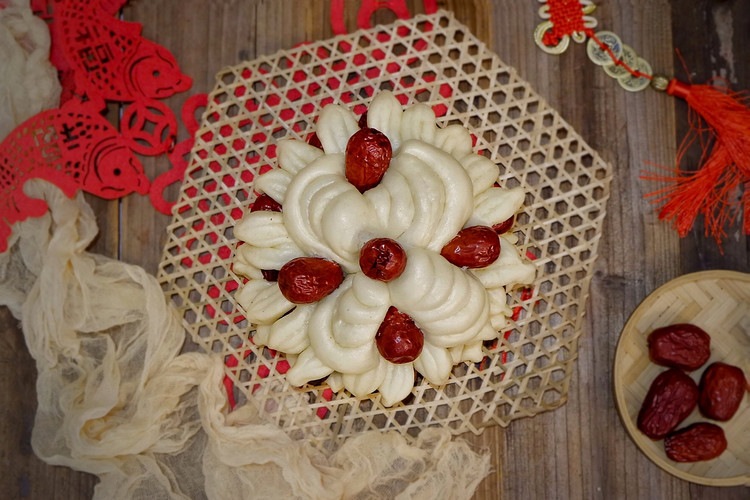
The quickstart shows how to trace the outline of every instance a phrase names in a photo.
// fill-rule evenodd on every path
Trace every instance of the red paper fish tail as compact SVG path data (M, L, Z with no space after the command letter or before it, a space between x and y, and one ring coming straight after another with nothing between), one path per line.
M127 2L127 0L100 0L97 2L99 4L99 8L108 15L113 16L117 14L121 8L123 8Z
M4 253L8 247L8 240L11 235L11 228L9 224L4 220L0 218L0 253Z

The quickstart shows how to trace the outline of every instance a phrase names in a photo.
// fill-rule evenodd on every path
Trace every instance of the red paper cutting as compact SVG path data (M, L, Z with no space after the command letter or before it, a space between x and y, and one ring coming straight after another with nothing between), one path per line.
M169 158L172 168L155 179L150 192L151 203L159 212L169 215L175 202L167 201L164 197L164 191L168 186L181 181L188 166L187 158L194 145L194 136L200 127L196 118L196 113L198 109L206 107L208 102L208 94L198 94L189 98L184 104L182 110L182 120L188 130L189 138L177 144L169 154Z
M177 124L174 115L169 108L158 100L189 89L192 83L191 79L182 73L174 56L165 48L141 36L141 24L122 21L114 17L127 0L57 0L52 3L50 29L53 41L51 60L60 71L62 83L66 88L63 94L63 102L75 95L85 95L89 99L133 103L126 108L121 127L124 136L131 141L131 148L141 154L154 156L171 151L175 141ZM50 5L37 0L36 8L49 13Z
M405 0L362 0L357 17L357 26L362 29L367 29L371 28L370 19L376 10L385 9L391 10L399 19L407 19L411 17L407 6ZM344 20L344 0L331 0L331 5L330 16L332 27L332 31L337 35L347 33ZM423 0L424 9L426 14L431 14L437 12L437 0Z
M70 197L79 188L105 198L116 198L134 191L147 195L150 184L133 152L152 156L169 153L174 167L159 178L151 198L156 208L167 214L172 205L163 199L163 189L180 178L185 168L184 156L191 150L192 138L176 147L177 121L171 109L158 100L186 90L191 86L192 80L182 73L174 57L167 49L141 36L141 24L119 20L115 16L128 0L31 0L31 7L38 16L48 21L52 42L50 60L58 68L63 90L61 109L49 111L36 116L16 129L2 145L0 178L7 196L0 203L0 250L4 252L11 225L15 222L43 214L47 208L43 201L29 199L20 188L27 178L40 177L54 182ZM102 118L98 111L105 109L106 101L128 103L123 115L119 132ZM194 117L188 126L191 136L197 129Z
M139 101L126 107L122 116L120 126L123 137L129 141L131 149L137 153L149 156L156 156L170 151L174 148L177 134L177 121L172 110L160 101L154 100Z
M20 125L0 144L0 184L3 194L0 204L0 252L5 252L12 224L26 219L43 215L49 209L45 201L28 197L23 190L24 183L31 178L45 179L57 186L70 198L80 189L106 199L113 199L135 192L147 194L150 184L143 172L143 167L116 129L103 118L94 104L90 102L70 101L60 109L49 110L36 115Z
M127 0L58 0L53 3L54 8L51 29L55 49L52 54L52 61L59 70L73 70L76 92L119 102L129 102L141 99L162 99L189 89L192 83L191 79L182 73L174 56L165 48L141 36L141 24L123 21L114 17Z

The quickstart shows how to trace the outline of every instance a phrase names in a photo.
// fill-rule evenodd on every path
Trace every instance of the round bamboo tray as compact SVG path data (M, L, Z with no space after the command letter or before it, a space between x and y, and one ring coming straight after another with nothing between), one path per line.
M697 383L705 367L716 361L722 361L742 368L747 376L750 372L750 274L728 271L704 271L683 276L669 282L650 294L633 313L624 328L616 348L614 374L614 387L617 407L624 425L640 450L659 467L680 478L695 483L714 486L750 485L750 398L747 393L736 414L727 422L715 422L723 427L728 441L728 449L714 460L691 463L674 462L666 456L662 440L653 441L639 431L635 423L642 403L653 379L666 368L650 362L646 339L650 332L659 327L677 323L692 323L704 329L711 337L711 357L704 366L689 374ZM708 421L696 410L679 426L681 428L699 421Z

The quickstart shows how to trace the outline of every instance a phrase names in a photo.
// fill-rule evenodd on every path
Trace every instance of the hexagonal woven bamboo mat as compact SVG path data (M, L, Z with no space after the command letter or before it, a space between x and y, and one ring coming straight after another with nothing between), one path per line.
M166 295L179 312L193 341L225 361L229 404L255 404L263 417L285 429L293 437L317 440L332 449L342 439L368 429L397 429L407 436L415 436L426 426L441 425L458 434L496 424L507 426L512 420L559 407L565 402L575 359L612 173L609 167L553 109L449 12L441 12L301 46L230 67L220 71L199 131L168 235L158 278ZM335 393L324 384L293 388L284 380L289 364L283 356L252 344L253 331L232 296L242 282L231 270L234 248L233 225L254 200L253 177L275 165L275 141L284 137L304 139L312 132L318 111L329 102L341 102L360 114L379 89L391 89L403 104L422 102L432 106L440 124L461 123L476 136L476 149L500 165L500 186L523 186L528 196L516 224L520 248L539 265L534 287L509 293L508 300L514 311L514 327L498 334L498 341L486 344L483 362L457 364L447 385L437 388L418 377L411 395L392 408L382 406L379 394L357 399L344 390Z

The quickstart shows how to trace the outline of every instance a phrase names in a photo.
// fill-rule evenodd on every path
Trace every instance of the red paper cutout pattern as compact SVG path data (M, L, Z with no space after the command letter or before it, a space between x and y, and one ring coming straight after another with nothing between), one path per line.
M23 185L29 178L41 178L52 182L71 198L79 188L106 199L118 198L133 192L148 194L151 185L133 151L146 155L158 155L170 152L173 168L158 178L151 200L160 212L169 213L172 204L163 199L163 188L179 179L185 168L185 157L192 145L192 138L176 147L177 119L169 108L158 100L188 89L193 81L181 72L173 55L163 47L141 36L141 24L121 21L114 16L128 0L32 0L32 9L41 17L49 21L52 40L51 62L58 68L64 89L61 108L41 113L17 127L3 142L0 151L0 188L5 193L0 203L0 252L6 251L12 224L45 213L48 207L44 201L31 199L23 191ZM130 103L123 114L121 134L101 116L106 100ZM184 105L192 115L199 105L194 99ZM192 136L198 127L192 116L187 122Z
M56 0L54 4L53 20L51 30L54 42L59 50L53 53L53 63L61 70L73 69L76 90L91 96L99 96L106 100L125 102L147 99L162 99L191 88L192 80L181 72L174 56L165 48L141 36L141 24L123 21L114 17L127 0Z
M236 400L234 394L234 383L228 374L223 377L223 384L226 390L228 403L230 410L233 410L236 406ZM236 356L232 355L227 357L224 364L229 368L235 368L238 366L239 362ZM243 359L250 355L251 351L250 349L246 349L242 354ZM236 370L232 372L236 375Z
M181 181L188 166L188 157L194 145L194 136L200 127L196 118L196 113L198 109L207 107L208 94L197 94L187 99L183 105L182 112L182 120L188 130L189 138L177 144L169 153L169 158L172 168L155 179L150 192L150 198L153 205L159 212L169 215L175 203L167 201L164 197L164 191L168 186Z
M384 9L391 10L399 19L407 19L411 17L410 13L406 4L405 0L362 0L357 17L357 26L362 29L367 29L371 28L370 18L377 10ZM334 34L338 35L347 33L344 20L344 0L331 0L330 18ZM425 14L432 14L438 11L437 0L423 0Z
M163 99L190 88L192 80L182 73L174 57L167 49L141 36L141 24L122 21L113 16L128 0L53 0L50 27L53 43L52 62L62 72L62 83L68 87L63 99L76 95L86 95L88 99L133 103L126 108L121 127L123 135L131 141L131 149L143 155L160 155L173 149L177 131L176 118L168 107L155 99Z
M121 119L120 126L123 137L129 141L131 149L140 154L150 156L156 156L171 151L174 147L177 134L177 120L169 107L157 100L149 100L147 101L139 101L126 107Z
M46 202L28 197L23 190L24 183L31 178L44 179L58 186L67 196L72 197L79 188L106 199L114 199L133 192L147 194L150 184L143 172L143 167L116 129L102 117L94 104L70 100L63 108L46 111L36 115L20 125L0 144L0 188L4 192L0 202L0 252L6 251L12 223L43 215L48 209Z

